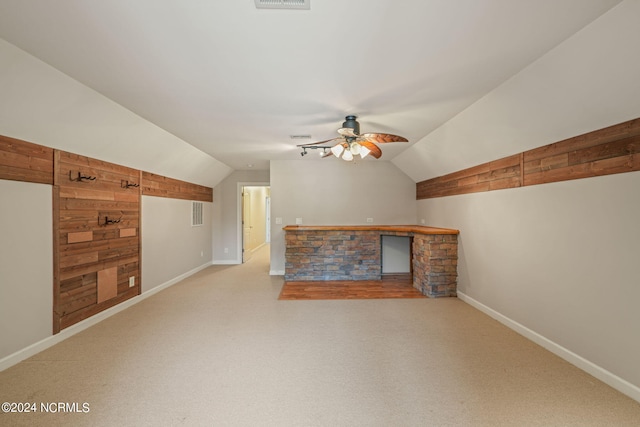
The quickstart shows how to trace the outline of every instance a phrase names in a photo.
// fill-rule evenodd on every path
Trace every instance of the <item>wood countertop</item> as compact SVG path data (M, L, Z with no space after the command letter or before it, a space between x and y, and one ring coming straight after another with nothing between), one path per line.
M374 225L370 226L364 225L341 226L335 225L326 226L310 225L288 225L282 228L286 231L371 231L406 232L424 234L442 234L444 235L459 234L459 230L416 225Z

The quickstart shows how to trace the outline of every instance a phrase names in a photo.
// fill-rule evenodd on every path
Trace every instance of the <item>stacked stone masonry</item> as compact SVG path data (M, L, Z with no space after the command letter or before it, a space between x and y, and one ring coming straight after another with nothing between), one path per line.
M432 297L449 296L456 296L457 288L457 259L458 255L457 235L415 235L413 239L413 285L425 295Z
M443 230L424 227L411 227L419 231L403 231L404 227L398 227L401 231L394 231L392 226L386 227L360 227L331 229L331 227L303 227L287 226L285 230L286 249L285 256L285 281L310 281L381 280L382 268L381 264L382 256L381 235L408 236L412 238L412 264L413 286L429 297L455 296L457 285L457 230L445 230L446 234L425 234L424 230Z

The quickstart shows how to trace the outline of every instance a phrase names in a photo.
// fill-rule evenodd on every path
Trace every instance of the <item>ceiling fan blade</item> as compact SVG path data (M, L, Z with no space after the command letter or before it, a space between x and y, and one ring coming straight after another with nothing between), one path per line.
M371 142L380 143L403 142L409 142L406 138L399 136L391 134L379 133L366 133L360 136L364 140Z
M382 152L381 149L371 142L370 142L366 140L361 140L357 142L364 147L365 147L370 150L369 154L377 159L378 159L382 156Z
M336 137L338 138L333 138L328 140L310 143L302 144L296 146L299 147L305 147L315 145L319 145L331 143L331 142L341 140L344 138L340 137Z
M340 128L339 130L338 128L338 133L346 137L355 137L359 136L354 132L354 130L350 128Z

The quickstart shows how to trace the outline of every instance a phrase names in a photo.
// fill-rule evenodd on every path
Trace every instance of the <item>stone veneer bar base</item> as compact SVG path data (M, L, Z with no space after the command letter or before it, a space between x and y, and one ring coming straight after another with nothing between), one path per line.
M381 235L412 237L412 266L413 286L426 296L435 297L456 296L457 282L457 230L417 226L284 226L286 243L285 262L285 281L339 281L362 280L381 280L382 263Z

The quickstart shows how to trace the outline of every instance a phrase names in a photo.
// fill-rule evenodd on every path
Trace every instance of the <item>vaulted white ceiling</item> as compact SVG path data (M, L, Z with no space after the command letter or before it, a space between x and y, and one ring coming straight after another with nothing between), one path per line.
M363 132L389 132L407 137L411 142L383 145L383 159L390 160L618 3L618 0L340 0L311 0L311 10L256 10L253 0L113 0L105 1L69 0L0 0L0 37L31 54L236 170L268 169L270 159L300 159L300 152L290 135L312 135L312 142L332 138L347 114L357 114Z

